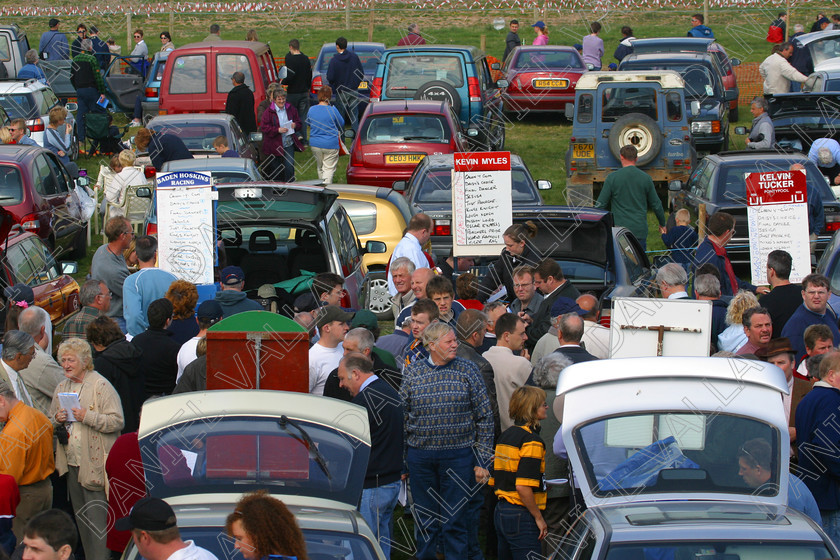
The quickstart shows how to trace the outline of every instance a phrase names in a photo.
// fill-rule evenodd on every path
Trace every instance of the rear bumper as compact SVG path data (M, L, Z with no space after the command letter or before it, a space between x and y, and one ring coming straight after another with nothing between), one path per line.
M392 188L393 182L398 181L408 181L414 169L395 171L388 171L381 169L373 169L348 165L346 173L347 181L350 184L368 185L373 186Z
M564 112L567 104L574 103L575 95L566 93L567 94L519 95L503 95L504 110L508 112Z

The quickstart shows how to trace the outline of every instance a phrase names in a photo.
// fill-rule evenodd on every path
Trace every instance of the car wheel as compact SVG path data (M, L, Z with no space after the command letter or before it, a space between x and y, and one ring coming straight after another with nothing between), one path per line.
M506 136L506 128L504 120L500 120L499 125L498 123L499 132L497 136L497 141L495 147L495 149L500 151L504 149L505 142Z
M738 121L739 115L739 109L737 105L734 109L730 109L730 122L734 123Z
M368 282L368 293L367 304L368 310L375 314L378 320L386 320L393 319L393 315L387 281L384 271L370 274Z
M436 80L427 82L419 87L416 91L414 97L415 101L416 100L448 101L456 115L460 113L461 105L461 100L460 96L454 87L448 83L443 81Z
M637 165L645 165L655 160L660 153L663 138L659 126L655 120L645 115L638 113L630 113L616 120L610 131L608 140L611 153L618 159L621 147L628 145L634 145L638 152Z
M80 260L86 257L87 253L87 240L86 229L83 228L78 232L73 244L71 256L73 259Z
M79 144L78 140L74 137L71 144L71 148L69 156L71 161L76 161L79 156Z

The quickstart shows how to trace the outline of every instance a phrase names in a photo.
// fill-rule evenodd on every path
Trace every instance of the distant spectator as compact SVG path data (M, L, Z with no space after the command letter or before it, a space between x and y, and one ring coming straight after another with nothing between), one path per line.
M341 136L345 122L338 109L330 104L332 89L328 86L324 86L319 89L317 96L318 104L308 109L306 121L310 128L310 144L316 161L318 178L327 183L331 183L339 160L339 143L343 141Z
M105 234L108 242L97 249L92 259L91 266L91 276L103 281L111 292L111 303L107 315L115 319L122 330L125 330L125 322L123 308L123 285L129 273L123 254L135 236L130 222L123 217L113 217L105 225Z
M300 120L304 123L308 123L308 113L310 106L310 90L312 79L312 66L308 56L301 52L298 39L291 39L289 43L289 52L285 57L285 66L291 71L289 76L283 80L283 84L287 86L287 102L297 109ZM299 132L303 143L307 142L306 126L302 126Z
M222 41L220 34L220 26L214 23L210 25L209 30L209 35L204 38L202 42L215 42Z
M76 37L73 41L70 47L71 57L74 57L82 52L81 44L82 40L87 39L87 28L84 23L80 23L77 27L76 33Z
M263 310L263 306L256 301L247 298L247 294L242 291L244 287L245 279L244 273L240 267L234 266L228 266L221 271L220 284L221 282L221 290L215 294L215 300L220 303L224 312L224 317L226 318L235 314L246 311Z
M710 263L716 267L720 275L721 283L721 293L725 296L731 296L741 290L747 290L753 293L765 293L770 290L766 288L759 289L753 285L738 278L735 273L725 247L731 240L735 232L735 220L733 216L725 212L718 212L707 218L707 236L700 244L695 253L695 262L698 267L703 264Z
M589 69L597 71L602 69L602 58L604 54L604 45L603 41L599 36L602 27L600 23L596 21L590 24L590 34L582 38L583 52L583 60Z
M64 325L63 339L78 338L87 339L86 328L88 324L101 315L110 311L111 293L105 283L92 277L84 283L79 293L79 297L82 308L75 314L70 316Z
M135 135L135 144L138 151L148 151L153 166L157 169L161 169L166 162L175 160L192 159L194 158L192 154L181 139L175 133L160 132L152 131L146 128L140 128Z
M718 337L718 342L717 347L718 351L730 352L734 352L741 347L747 342L747 337L744 331L742 321L744 313L749 309L759 307L758 300L752 292L743 290L736 293L730 302L727 311L725 321L728 326Z
M239 124L243 131L247 134L257 131L257 125L255 115L255 104L253 92L245 83L245 76L243 72L239 71L233 73L231 77L232 89L228 92L225 105L225 113L232 115Z
M44 148L48 149L53 152L71 173L74 177L78 175L78 168L75 162L71 161L71 156L73 141L73 128L71 124L66 123L67 111L65 107L59 105L50 109L49 114L49 121L44 133Z
M126 323L127 333L132 336L137 336L147 328L149 324L146 315L149 305L154 301L164 297L170 286L178 278L173 274L156 267L158 252L158 243L156 238L152 236L141 236L136 239L135 249L139 263L139 270L126 279L123 286L123 310Z
M13 144L38 147L38 145L28 134L28 129L25 118L15 118L10 123L8 129L11 136L11 143Z
M263 134L263 151L266 156L266 173L272 180L286 182L294 181L295 175L295 149L302 149L303 145L298 137L297 132L303 127L296 109L286 101L286 92L280 88L269 88L270 98L271 103L261 116L259 127Z
M246 36L246 41L253 42L258 42L259 40L258 34L256 30L255 29L251 29L247 31Z
M697 247L699 238L696 232L690 225L691 215L687 209L683 208L676 212L675 221L676 225L661 235L663 243L671 250L671 257L673 261L683 266L687 273L690 272L690 267L693 261L693 254Z
M24 58L26 64L22 66L18 73L18 79L21 80L35 79L46 85L47 83L46 75L38 65L38 52L34 49L30 49L25 53Z
M420 35L418 23L409 23L407 30L409 32L398 41L397 46L423 45L426 44L426 40Z
M535 30L536 36L533 41L531 45L538 46L543 46L548 44L549 37L546 25L543 21L540 20L530 26Z
M99 37L99 31L97 27L93 25L91 25L88 31L88 36L92 43L94 55L98 62L101 70L106 70L111 57L108 45Z
M713 38L714 35L711 29L704 24L704 15L699 13L691 16L691 23L692 27L688 32L687 37L705 38Z
M148 47L143 39L144 35L143 30L138 28L133 32L133 38L135 42L135 45L129 56L129 70L134 70L139 74L145 78L147 67L149 52Z
M806 82L807 76L798 71L789 61L793 55L794 47L791 42L780 43L778 52L775 51L762 62L759 67L759 72L764 80L763 83L763 94L789 93L790 89L790 84L792 81L799 82Z
M136 155L132 150L122 150L117 157L119 160L119 169L112 179L107 185L105 191L105 199L109 207L108 215L112 217L124 215L123 207L126 201L126 193L129 187L136 187L150 184L150 180L146 178L142 169L135 167Z
M165 52L170 51L175 49L175 46L172 41L170 33L167 31L162 31L160 34L160 40L162 44L160 52Z
M623 26L621 29L622 39L619 44L614 53L614 58L621 62L624 57L633 52L633 48L631 42L636 39L633 35L633 30L628 26Z
M712 335L711 340L717 350L718 338L726 328L726 322L727 304L720 299L720 281L712 274L697 274L694 279L694 289L697 300L707 300L712 302Z
M222 157L226 157L237 158L241 156L234 150L229 147L227 139L225 135L219 135L214 139L213 144L214 150Z
M354 52L347 49L347 38L340 37L335 41L337 54L331 58L328 67L326 77L328 84L336 94L336 105L342 115L345 123L349 123L354 131L358 128L358 86L364 78L364 70L359 58Z
M59 31L60 20L52 17L49 21L49 30L41 35L38 50L41 54L41 57L45 58L50 61L65 60L70 58L69 46L67 38L63 33Z
M513 50L515 48L522 45L522 41L518 34L519 24L518 20L514 19L510 21L509 27L509 31L506 37L505 44L505 48L502 61L506 61L509 55Z

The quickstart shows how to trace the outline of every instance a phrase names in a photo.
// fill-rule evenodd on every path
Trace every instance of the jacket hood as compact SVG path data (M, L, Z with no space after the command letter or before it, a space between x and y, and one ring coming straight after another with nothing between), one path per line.
M142 357L142 350L129 342L125 340L119 340L109 345L105 350L100 353L98 357L106 360L117 369L128 377L136 377L142 375L139 361Z
M345 49L343 52L339 53L337 52L335 56L333 57L343 61L347 61L350 57L350 53L349 49Z
M216 293L216 300L223 306L230 305L234 305L246 299L247 299L247 293L233 290L224 290Z

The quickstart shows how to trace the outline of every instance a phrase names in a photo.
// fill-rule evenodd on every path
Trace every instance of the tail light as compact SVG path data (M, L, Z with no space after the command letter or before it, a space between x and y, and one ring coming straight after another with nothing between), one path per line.
M470 102L481 102L481 94L478 79L474 77L468 77L468 94Z
M149 179L154 178L156 173L156 169L154 166L148 165L144 167L144 174L145 178Z
M323 83L322 78L321 76L316 76L313 80L311 84L311 92L313 95L317 95L319 89L322 87Z
M146 235L157 235L158 231L157 224L155 223L148 223L146 227Z
M358 167L359 166L363 166L363 159L360 146L355 141L351 148L350 166Z
M32 132L43 132L45 129L44 121L40 117L32 120L27 121L26 124L27 128Z
M149 98L153 98L158 97L158 88L156 88L148 87L144 89L144 93L145 97Z
M603 310L601 316L599 319L599 324L607 328L611 327L611 310Z
M372 102L380 100L382 92L382 87L383 79L380 77L376 77L373 81L371 86L369 90L370 100Z
M683 160L679 159L675 159L674 161L673 159L673 166L678 167L683 165Z
M346 309L352 308L351 302L348 291L345 289L341 298L340 302L340 306ZM346 278L349 274L349 269L345 275ZM347 269L344 266L343 269Z
M21 227L23 230L37 234L40 228L40 225L37 214L33 213L24 216L21 221Z
M451 236L451 220L435 220L432 234L440 236Z
M840 230L840 214L825 214L825 227L826 231L831 232Z

